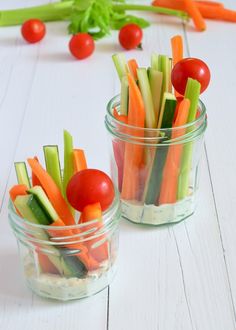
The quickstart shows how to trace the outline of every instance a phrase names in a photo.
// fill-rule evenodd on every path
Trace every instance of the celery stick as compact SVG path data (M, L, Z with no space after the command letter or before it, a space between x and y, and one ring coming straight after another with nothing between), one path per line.
M184 145L183 151L181 159L181 164L179 177L178 182L178 186L177 199L179 200L185 198L188 194L189 181L189 177L191 169L192 158L193 146L193 142L189 142ZM185 94L185 98L188 98L191 102L189 111L188 122L189 123L195 120L198 107L199 96L200 94L201 84L197 81L189 78L187 84ZM186 132L191 132L192 128L188 128Z
M163 73L156 70L157 69L150 68L149 71L149 79L151 91L153 102L154 107L155 119L156 123L158 122L159 116L160 106L161 100L162 82L163 77Z
M27 186L27 188L30 188L31 186L28 174L27 169L25 162L15 162L14 165L15 165L15 169L17 177L18 184L23 184Z
M120 53L112 55L112 58L117 71L119 77L121 82L123 76L126 76L128 69L127 67L125 55L123 53Z
M148 128L156 128L157 123L154 108L151 90L147 73L147 70L144 68L139 68L137 69L138 83L140 88L144 103L145 109L145 126Z
M125 115L129 114L128 113L128 106L129 92L129 88L127 76L123 76L121 82L121 90L120 107L120 114Z
M19 25L23 24L25 21L32 18L39 19L45 22L50 21L59 21L68 19L71 15L73 10L73 1L62 1L64 2L51 3L44 5L36 6L27 8L23 8L10 10L4 10L0 11L0 26L4 26Z
M168 92L172 93L172 85L171 78L172 64L172 58L169 58L169 81Z
M157 70L159 70L159 58L158 54L154 53L151 55L151 68Z
M171 74L169 61L169 57L165 55L159 55L159 71L163 72L163 76L162 91L162 96L165 92L169 92L170 80L170 74Z
M43 147L46 166L47 171L53 179L56 184L60 190L63 193L62 184L61 170L59 156L58 146L45 146Z
M67 185L74 172L73 159L73 139L69 132L65 130L64 131L64 163L63 182L63 195L67 201L66 192ZM67 204L69 205L71 210L73 210L69 203Z

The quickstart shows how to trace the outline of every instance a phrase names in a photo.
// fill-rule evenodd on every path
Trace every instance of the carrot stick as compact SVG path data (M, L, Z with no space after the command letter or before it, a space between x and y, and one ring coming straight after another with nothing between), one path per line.
M29 158L27 161L32 170L32 171L36 176L40 182L40 184L46 193L48 197L56 211L61 220L67 225L74 225L75 223L74 219L65 200L62 195L61 192L54 181L51 177L43 168L37 160Z
M125 199L135 199L138 192L139 176L139 167L142 163L143 151L143 146L139 145L135 145L134 143L126 142L125 146L124 163L124 171L122 187L121 197ZM145 120L145 113L144 104L141 93L133 77L128 73L129 91L129 102L128 123L129 125L144 128ZM138 137L142 137L143 133L138 130L136 131L132 129L131 135L135 134Z
M58 270L49 259L45 254L38 252L38 260L41 267L41 269L43 273L55 274L59 274L59 272Z
M87 169L87 164L85 155L84 150L80 149L73 149L73 157L74 169L74 173L76 173L84 169Z
M76 239L74 238L65 238L66 242L68 242L64 245L69 249L77 249L81 251L76 255L84 264L88 270L94 270L98 268L99 267L99 263L90 255L89 255L87 247L85 243L68 243L70 241L74 241ZM74 230L67 229L57 230L49 229L48 232L51 237L62 237L62 241L61 239L60 242L63 242L63 237L72 236L75 234L79 234L82 232L78 229ZM64 226L66 227L64 223L61 219L59 219L55 221L49 226L52 227ZM83 239L82 237L81 235L81 239ZM80 237L78 237L79 241Z
M40 182L34 173L32 171L32 183L33 187L36 186L41 186ZM39 161L37 156L36 156L34 158L38 163Z
M138 80L137 73L138 65L135 59L132 59L128 60L128 67L131 74L135 80L136 81Z
M167 157L165 167L163 173L163 178L160 195L158 203L159 204L175 203L177 199L178 180L179 170L180 170L181 156L183 145L179 143L170 146ZM176 128L184 125L187 123L188 115L189 115L190 101L187 99L183 99L180 103L177 116L172 128ZM172 140L182 136L185 131L178 129L173 131L172 136Z
M26 185L22 184L20 184L13 186L9 191L10 199L11 197L11 199L13 203L17 197L17 196L22 195L27 195L27 193L28 187ZM21 214L17 208L15 207L16 210L19 216L21 216Z
M18 184L14 186L9 190L10 197L12 201L13 202L14 202L17 196L22 195L27 195L27 191L28 189L26 185L22 184Z
M83 211L80 218L80 223L85 223L89 221L97 219L99 220L97 223L89 225L85 227L85 231L95 228L98 232L103 226L102 216L102 212L100 203L95 203L93 204L87 205L83 210ZM105 235L101 235L100 237L92 239L85 241L86 246L87 246L89 251L88 253L95 259L99 262L101 262L108 259L108 242L106 241L98 246L94 248L94 244L101 241L105 240L106 236ZM94 236L95 232L91 234Z
M210 19L221 20L229 21L232 22L236 22L236 11L231 10L224 8L223 4L219 2L209 1L194 1L202 16L202 17ZM171 9L182 10L186 11L186 7L184 3L184 0L172 1L174 0L156 0L154 1L153 1L152 5L156 6L160 6Z
M184 0L184 2L186 10L191 17L194 23L197 30L202 31L206 30L206 25L204 20L197 6L193 0Z
M177 35L171 38L172 55L173 65L173 66L181 60L183 59L183 41L181 36L179 35ZM176 97L181 96L175 89L175 95Z

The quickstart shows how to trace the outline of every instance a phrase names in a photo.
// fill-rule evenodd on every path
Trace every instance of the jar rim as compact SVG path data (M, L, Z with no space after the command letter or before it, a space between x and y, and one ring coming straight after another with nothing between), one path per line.
M37 231L37 229L48 230L52 230L52 226L48 225L44 225L33 223L26 219L18 215L16 211L13 203L9 197L8 207L8 211L9 215L14 217L14 222L17 222L18 225L24 225L26 224L33 229L34 227ZM119 194L116 188L115 189L115 197L112 203L109 207L108 209L103 212L102 211L102 216L104 227L107 227L111 225L113 221L114 216L116 215L120 208L120 203ZM92 224L96 224L98 222L102 220L98 219L93 219L93 220L80 224L61 226L53 226L53 231L58 231L59 232L66 229L67 230L76 230L81 229L87 226ZM119 221L119 217L118 216L116 220L116 217L115 220Z
M203 102L199 99L199 103L201 108L200 116L193 121L192 121L184 125L176 127L166 128L142 128L140 127L127 124L120 121L115 118L112 112L112 110L114 107L114 103L116 103L116 105L120 104L120 94L115 95L112 99L111 98L107 105L107 114L112 117L112 120L116 123L125 128L133 129L138 130L145 132L159 132L174 131L185 129L189 128L201 122L206 116L206 108Z

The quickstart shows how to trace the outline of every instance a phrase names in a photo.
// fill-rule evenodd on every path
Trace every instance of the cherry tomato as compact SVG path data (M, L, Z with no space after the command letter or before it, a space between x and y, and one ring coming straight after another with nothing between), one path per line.
M208 87L210 80L210 71L208 67L202 60L194 58L187 58L178 62L174 67L171 74L171 80L174 87L176 91L180 93L182 95L184 95L185 91L186 84L189 77L198 81L201 85L201 93Z
M124 26L123 26L119 32L119 41L122 47L128 50L137 48L137 47L141 46L141 43L143 35L142 29L137 25L135 24L128 24Z
M93 169L86 169L76 173L70 180L67 186L67 198L72 207L81 212L82 212L85 206L99 202L103 211L107 209L111 204L114 198L114 189L113 184L110 178L103 172L99 170Z
M75 58L79 59L83 59L88 57L94 52L95 44L93 39L89 34L85 33L79 33L71 37L69 44L69 48L71 53Z
M35 19L31 19L25 22L24 22L21 28L21 33L23 37L27 42L32 43L36 43L43 39L46 33L46 29L45 25L41 20Z

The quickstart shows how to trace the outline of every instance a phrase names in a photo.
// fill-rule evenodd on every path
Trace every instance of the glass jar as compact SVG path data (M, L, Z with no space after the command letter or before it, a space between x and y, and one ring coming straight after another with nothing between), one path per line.
M113 115L114 107L119 114L120 102L119 96L115 96L108 104L105 120L105 125L111 137L110 159L111 163L111 175L114 183L120 191L122 212L123 217L133 222L138 223L152 225L160 225L179 222L193 214L196 206L196 198L199 182L199 176L200 160L203 148L204 135L207 125L207 119L205 105L200 101L196 120L183 126L166 129L155 129L141 128L128 125L117 120Z
M116 262L118 250L118 239L119 233L118 226L121 213L118 192L112 205L103 214L102 220L98 219L81 224L60 227L35 224L20 217L17 213L12 202L9 202L9 222L17 240L19 253L24 276L27 286L38 295L45 297L64 301L82 298L90 296L102 290L109 285L116 271Z

